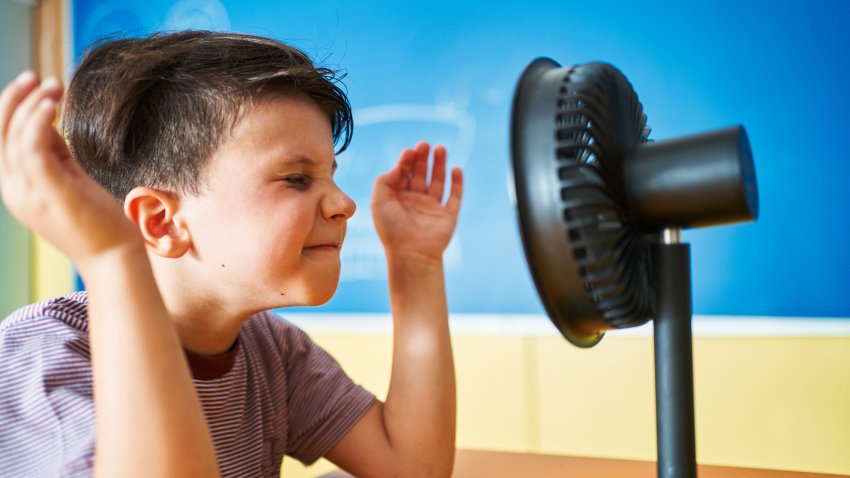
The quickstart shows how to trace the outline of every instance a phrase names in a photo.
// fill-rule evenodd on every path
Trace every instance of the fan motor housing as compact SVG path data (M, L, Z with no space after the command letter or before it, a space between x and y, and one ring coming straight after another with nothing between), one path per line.
M629 206L641 229L651 231L663 228L697 228L753 220L758 214L758 196L753 162L747 134L742 125L660 142L645 143L627 153L624 162L625 192Z

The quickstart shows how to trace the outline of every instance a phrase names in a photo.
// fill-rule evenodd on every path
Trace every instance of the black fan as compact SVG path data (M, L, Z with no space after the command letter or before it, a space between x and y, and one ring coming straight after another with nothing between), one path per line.
M607 330L637 326L654 319L659 477L696 477L693 413L693 378L692 373L690 257L689 245L680 243L679 230L755 219L759 210L755 174L746 133L741 126L662 142L651 142L641 102L623 73L608 63L591 63L565 68L545 57L532 62L521 76L514 99L511 136L514 183L523 245L536 287L550 319L568 341L583 348L597 344Z

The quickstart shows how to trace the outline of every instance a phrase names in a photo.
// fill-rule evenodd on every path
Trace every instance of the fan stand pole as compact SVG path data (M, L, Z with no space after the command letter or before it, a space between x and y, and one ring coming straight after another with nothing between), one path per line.
M658 468L658 478L691 478L697 476L696 469L691 323L692 315L691 298L690 245L679 243L678 230L665 230L663 243L652 246L652 270L655 289L654 345L655 355L656 409Z

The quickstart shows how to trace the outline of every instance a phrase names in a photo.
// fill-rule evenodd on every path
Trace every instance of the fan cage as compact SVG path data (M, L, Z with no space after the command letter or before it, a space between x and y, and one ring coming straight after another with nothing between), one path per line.
M615 67L601 62L566 68L558 95L555 123L557 173L566 235L573 248L573 258L586 290L605 322L613 328L631 327L643 324L650 319L652 298L648 277L648 243L653 239L641 233L625 205L623 182L623 153L647 141L649 133L642 107L630 83Z

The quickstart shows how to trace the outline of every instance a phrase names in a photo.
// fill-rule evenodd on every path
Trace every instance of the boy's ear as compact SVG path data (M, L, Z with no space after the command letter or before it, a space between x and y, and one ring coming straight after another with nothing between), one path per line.
M127 195L124 202L124 211L126 216L137 225L144 239L148 249L160 256L168 258L177 258L185 254L191 248L191 238L187 227L179 219L177 215L180 203L178 198L172 193L148 187L139 186L131 190Z

